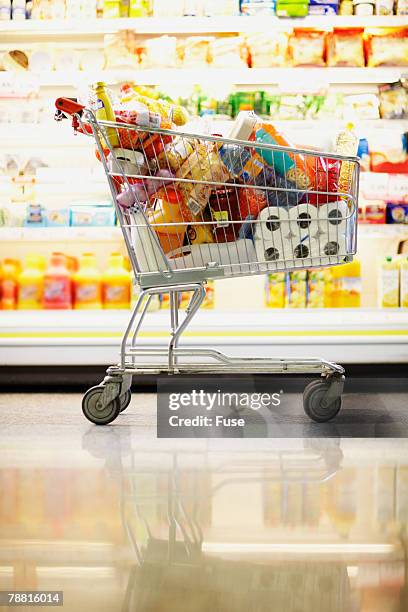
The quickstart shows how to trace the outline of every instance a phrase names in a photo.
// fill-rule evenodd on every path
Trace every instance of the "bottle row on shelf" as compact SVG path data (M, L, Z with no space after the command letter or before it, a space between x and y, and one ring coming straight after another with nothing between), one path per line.
M16 20L88 19L99 18L111 19L124 18L169 17L212 17L242 15L249 16L277 15L283 17L302 17L308 14L319 15L331 15L339 13L349 15L374 15L407 14L408 8L406 0L325 0L246 0L174 0L170 3L166 0L2 0L0 11L0 19L5 20L11 19Z
M23 262L17 259L7 258L0 262L0 309L7 310L71 310L96 310L101 309L118 310L129 309L134 303L138 295L137 289L133 287L129 261L119 253L111 253L106 267L102 272L94 254L85 252L79 259L58 252L52 254L47 264L45 257L34 253L27 256ZM169 307L167 294L158 298L152 299L148 310L156 310ZM206 288L207 295L204 304L204 308L212 308L214 304L214 287L210 281ZM181 308L186 308L192 294L183 292L179 295Z
M224 36L190 36L179 37L166 35L152 38L146 38L128 30L105 36L103 46L88 48L83 44L76 49L60 47L50 43L30 43L17 48L13 46L3 53L0 64L4 70L32 73L40 75L55 70L66 72L100 70L138 70L145 69L182 68L198 70L202 68L231 69L282 67L355 67L408 66L408 27L374 28L336 28L332 30L295 27L290 31L273 31Z
M3 259L0 268L0 307L4 310L74 309L78 310L117 309L129 309L137 299L138 291L132 289L132 277L127 260L120 253L111 253L106 268L102 272L93 253L85 253L79 259L60 253L53 253L47 265L45 257L33 253L25 258L25 262L10 258ZM331 268L270 273L266 275L265 288L265 305L269 308L357 308L361 307L362 283L360 261L355 261ZM378 305L382 308L408 308L408 256L390 256L378 262ZM207 296L203 308L213 308L215 301L214 285L210 280L206 287ZM159 299L151 302L149 310L165 309L169 307L169 295L163 294ZM180 292L180 308L186 308L192 295L187 292Z

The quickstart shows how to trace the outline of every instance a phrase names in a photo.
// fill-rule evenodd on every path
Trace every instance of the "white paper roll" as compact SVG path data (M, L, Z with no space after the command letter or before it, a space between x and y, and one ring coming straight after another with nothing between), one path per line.
M294 241L291 255L286 257L287 268L296 267L308 267L321 266L344 262L344 248L337 244L329 242L321 234L317 238L313 237L307 238L301 241ZM339 251L336 253L336 248Z
M316 236L319 230L318 219L318 212L316 207L310 204L304 203L293 207L289 210L290 228L291 232L297 239L301 239L307 236Z
M321 233L317 238L319 243L319 249L321 254L329 256L338 255L347 255L348 251L347 239L345 234L329 235L325 233Z
M290 227L288 210L282 207L274 207L268 206L261 211L255 224L254 238L261 237L265 240L269 238L273 240L273 236L277 236L287 238L290 234Z
M151 232L147 222L142 212L135 212L130 212L131 218L131 237L134 248L137 261L141 272L155 272L166 268L166 261L161 249L160 244L154 232Z
M171 252L167 255L170 261L171 268L176 269L196 268L205 267L209 264L214 263L220 266L224 266L225 274L232 274L252 270L256 270L256 255L254 246L252 240L246 239L241 239L234 242L203 244L197 244L184 247Z
M325 234L330 238L336 239L336 237L340 237L346 234L347 230L347 225L349 220L346 218L350 216L350 211L345 201L340 201L333 202L320 206L318 210L319 226L319 231Z

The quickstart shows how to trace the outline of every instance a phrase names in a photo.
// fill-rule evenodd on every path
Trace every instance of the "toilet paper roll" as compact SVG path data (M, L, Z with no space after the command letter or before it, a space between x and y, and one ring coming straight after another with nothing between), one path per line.
M256 239L255 244L256 258L259 263L260 270L265 271L280 269L285 269L285 262L287 258L292 259L292 240L291 236L283 238L279 236L274 236L273 238L268 240Z
M261 211L255 224L255 228L254 237L262 237L263 240L272 239L276 236L287 238L290 234L290 226L288 210L280 207L272 207L268 206Z
M341 234L334 236L330 236L324 233L318 236L319 248L321 254L325 256L332 256L347 255L348 251L347 238L345 234Z
M316 236L319 230L318 217L318 212L316 207L310 204L304 203L291 208L289 211L290 229L293 235L300 240L307 236Z
M320 206L318 210L319 226L319 231L331 238L344 235L346 234L350 220L350 210L345 202L338 200L340 201L333 202Z
M318 238L314 237L308 237L300 241L294 241L291 255L286 256L287 268L296 267L308 267L321 266L344 262L344 246L333 241L327 241L325 237L319 236Z

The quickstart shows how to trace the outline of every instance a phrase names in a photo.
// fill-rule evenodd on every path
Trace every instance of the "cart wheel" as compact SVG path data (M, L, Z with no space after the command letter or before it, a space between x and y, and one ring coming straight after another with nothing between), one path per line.
M131 391L129 390L127 391L126 391L124 395L120 396L120 412L122 412L129 406L131 399Z
M119 397L116 398L107 404L103 409L99 409L97 405L99 400L101 397L104 387L102 386L96 386L89 389L85 394L82 401L82 409L83 413L88 420L97 425L105 425L114 421L121 411L121 403Z
M337 415L341 408L342 398L339 396L333 400L331 404L327 406L321 405L326 393L330 387L331 383L326 380L314 380L305 389L303 395L303 405L305 413L314 421L321 423L326 422L332 419Z

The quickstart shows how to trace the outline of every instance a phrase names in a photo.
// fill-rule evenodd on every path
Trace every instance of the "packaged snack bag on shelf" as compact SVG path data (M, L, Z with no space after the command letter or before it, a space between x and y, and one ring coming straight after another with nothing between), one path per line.
M276 0L276 15L279 17L291 17L293 18L306 17L308 13L309 4L307 0Z
M219 37L212 39L209 48L209 61L214 68L248 68L248 49L244 41L243 37L237 36L227 36L225 37Z
M287 33L283 32L270 32L266 33L261 33L247 34L246 41L249 51L249 59L251 67L256 68L260 68L278 66L284 66L287 51L288 37Z
M386 208L386 222L392 224L400 223L403 224L408 224L408 204L400 203L402 204L391 203L387 203Z
M67 259L65 255L61 253L52 253L48 268L45 270L44 281L43 309L72 309L72 295L71 274L67 265Z
M103 306L106 309L126 309L130 307L131 289L131 276L129 271L125 268L123 256L118 253L112 253L109 258L107 266L102 276Z
M344 116L347 117L355 116L361 120L379 119L379 102L377 94L358 94L356 95L348 95L344 97Z
M270 273L266 275L265 290L265 303L267 307L272 308L285 308L285 295L286 285L285 281L286 277L286 272L276 272L274 273Z
M193 36L185 39L183 48L179 50L180 58L185 68L186 67L205 67L208 65L210 58L210 44L213 40L213 37L205 37Z
M310 29L295 29L289 37L288 48L288 57L289 61L292 66L325 66L325 43L326 33L322 31Z
M355 28L351 29L344 29L336 28L331 32L327 34L327 66L347 66L364 67L365 63L363 36L364 30Z
M87 253L81 256L79 263L79 268L73 277L73 285L74 309L102 309L102 283L101 274L98 269L95 254Z
M408 91L399 80L398 82L389 84L380 85L379 90L379 98L381 119L402 119L408 116Z
M408 308L408 256L405 255L401 257L400 264L400 306L403 308Z
M385 28L374 30L366 30L365 34L367 49L367 55L368 59L367 64L370 67L383 66L408 66L408 28L397 28L393 29Z
M18 278L18 309L23 310L37 310L42 308L42 304L44 288L44 281L45 259L43 256L33 254L26 257L24 267Z
M399 263L396 257L392 257L388 256L381 262L381 266L379 268L379 307L384 308L395 308L399 307Z
M371 161L371 171L377 173L404 174L408 174L408 155L405 146L405 140L404 135L394 131L387 130L386 133L382 134L383 130L379 130L377 134L370 139L371 147L370 155Z
M165 35L160 37L146 40L145 47L145 55L143 64L143 68L159 68L163 69L168 68L175 68L178 62L177 51L177 39L174 37Z

